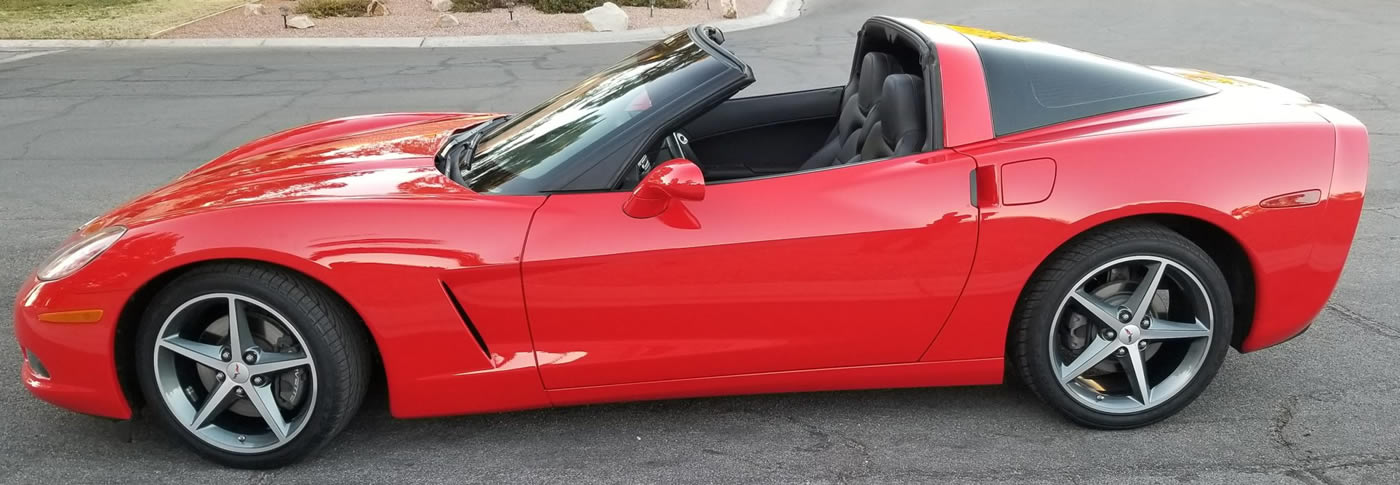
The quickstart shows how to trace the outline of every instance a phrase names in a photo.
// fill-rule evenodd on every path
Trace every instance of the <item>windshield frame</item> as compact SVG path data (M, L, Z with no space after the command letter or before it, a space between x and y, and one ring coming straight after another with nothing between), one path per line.
M672 36L642 50L506 122L496 124L480 135L475 156L459 164L465 186L481 194L522 195L567 191L595 191L613 189L625 166L643 152L649 142L664 135L665 129L678 127L683 121L707 111L754 81L751 70L715 41L723 37L710 27L698 26ZM594 121L580 129L584 133L565 144L541 151L538 139L559 136L564 130L585 122L586 117ZM619 106L633 102L639 91L656 104L639 110L619 112ZM617 96L597 90L624 84L640 75L649 75L643 82L616 91ZM676 63L658 74L644 72L647 66L658 66L666 62ZM542 172L532 177L521 175L532 169ZM601 101L591 107L583 103ZM661 57L642 57L660 53Z

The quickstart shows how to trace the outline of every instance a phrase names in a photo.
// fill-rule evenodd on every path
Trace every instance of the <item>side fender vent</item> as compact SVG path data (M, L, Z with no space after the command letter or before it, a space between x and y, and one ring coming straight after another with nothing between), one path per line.
M445 283L441 283L444 291L459 316L464 324L476 341L484 355L490 360L491 354L484 339L449 286Z

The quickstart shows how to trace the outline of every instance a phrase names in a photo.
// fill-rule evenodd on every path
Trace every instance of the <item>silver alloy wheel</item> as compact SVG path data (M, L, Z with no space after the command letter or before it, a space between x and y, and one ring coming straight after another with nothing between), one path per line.
M1164 403L1190 383L1205 361L1213 334L1213 309L1209 294L1197 276L1183 265L1162 257L1141 255L1121 258L1099 266L1077 281L1070 293L1063 298L1056 311L1049 344L1052 372L1069 395L1088 408L1108 414L1130 414L1144 411Z
M162 324L154 350L155 381L165 404L177 420L202 441L226 451L243 454L266 452L286 444L301 432L313 412L317 389L315 364L304 339L286 318L266 304L246 296L228 293L217 293L196 297L179 306Z

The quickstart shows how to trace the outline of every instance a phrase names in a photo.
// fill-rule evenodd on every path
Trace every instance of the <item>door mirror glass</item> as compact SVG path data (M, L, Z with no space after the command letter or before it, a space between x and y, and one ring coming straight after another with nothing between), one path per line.
M681 201L699 201L704 199L705 189L703 174L697 165L686 159L677 158L660 164L651 170L638 184L623 206L623 212L634 218L648 218L660 215L672 204Z

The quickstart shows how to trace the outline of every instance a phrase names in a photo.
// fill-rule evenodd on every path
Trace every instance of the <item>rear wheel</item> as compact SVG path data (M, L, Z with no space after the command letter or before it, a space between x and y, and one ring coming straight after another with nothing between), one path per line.
M219 264L199 268L176 279L158 295L143 320L138 340L138 371L141 387L158 420L203 456L225 465L243 468L269 468L293 462L323 446L348 423L362 401L370 371L366 339L359 321L345 305L323 288L304 277L267 266L250 264Z
M1055 254L1032 279L1017 310L1012 329L1012 362L1024 382L1043 400L1074 421L1087 426L1116 429L1143 426L1170 417L1194 400L1209 384L1224 359L1232 329L1232 300L1222 272L1199 247L1175 232L1156 224L1136 223L1109 227L1083 236Z

